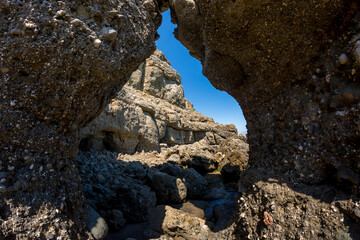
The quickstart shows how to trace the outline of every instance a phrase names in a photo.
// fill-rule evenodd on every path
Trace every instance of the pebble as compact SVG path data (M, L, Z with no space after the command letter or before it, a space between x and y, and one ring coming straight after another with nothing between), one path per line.
M10 106L15 106L15 101L10 101Z
M30 21L29 22L25 22L24 25L27 29L33 29L37 27L38 26L34 23Z
M95 48L97 48L101 45L102 41L100 39L96 39L95 38L94 43Z
M102 32L102 36L106 39L110 41L114 41L115 40L117 36L117 32L114 28L110 27L104 27L101 32Z
M0 72L4 74L8 73L9 72L9 68L5 67L0 67Z
M328 73L326 76L326 82L329 83L330 83L331 77L330 73L329 75Z
M22 31L22 30L18 28L15 28L10 30L10 35L15 36L24 35L24 31Z
M7 191L7 190L5 186L1 185L0 186L0 193L8 192Z
M348 64L349 63L349 59L347 55L344 53L340 55L339 58L339 62L343 65Z
M8 170L11 171L12 171L16 168L13 166L8 166Z

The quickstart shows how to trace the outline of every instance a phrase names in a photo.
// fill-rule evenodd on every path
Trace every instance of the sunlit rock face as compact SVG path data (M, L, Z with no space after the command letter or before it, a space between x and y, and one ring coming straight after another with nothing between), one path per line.
M231 124L221 124L215 123L213 119L205 116L194 110L192 105L184 96L184 92L179 73L171 67L170 63L160 50L156 50L131 76L128 82L99 116L83 128L80 133L80 148L84 150L89 149L98 150L106 150L132 154L136 152L147 151L159 151L161 143L167 146L190 144L197 142L205 138L212 138L212 144L219 144L227 138L237 135L237 131L235 126Z
M84 201L75 164L78 146L78 129L99 114L111 98L125 83L129 76L155 49L156 30L162 20L157 4L153 1L99 1L0 1L0 168L1 182L0 187L1 239L25 238L34 239L54 239L59 236L63 239L84 238L85 216Z
M238 210L236 236L240 239L246 238L253 239L269 237L273 239L302 238L306 239L359 237L359 232L350 225L359 223L356 213L360 209L354 202L358 201L360 174L359 153L360 131L359 127L360 105L360 92L358 59L359 37L359 18L356 14L360 7L357 1L332 0L328 1L212 1L194 0L182 1L174 0L169 2L173 22L178 25L174 36L189 50L191 55L202 61L204 74L214 86L231 94L240 103L247 121L248 137L250 148L250 168L244 172L239 186L243 196ZM329 214L317 213L317 208L329 209ZM275 224L269 224L269 214L274 220ZM342 218L349 219L349 223L343 223ZM343 217L337 218L338 213Z

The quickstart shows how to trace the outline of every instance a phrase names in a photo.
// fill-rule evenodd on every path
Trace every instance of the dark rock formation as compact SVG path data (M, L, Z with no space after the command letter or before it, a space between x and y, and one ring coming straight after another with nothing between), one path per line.
M271 238L276 239L340 239L359 238L359 182L360 176L359 153L360 124L359 69L360 57L358 0L223 1L187 0L172 0L159 4L163 12L170 5L173 20L178 26L175 35L203 65L203 72L216 87L233 95L242 106L248 125L248 140L250 144L250 168L243 173L239 188L242 194L236 219L236 238L241 239ZM0 238L52 239L58 236L68 239L84 238L86 212L75 165L78 142L78 130L101 112L109 100L124 83L132 71L155 50L154 43L157 28L160 22L159 7L154 1L84 1L83 5L77 1L6 1L0 1L0 154L0 221L1 227ZM168 218L169 236L188 236L171 233L176 224ZM174 211L176 216L184 213ZM200 232L203 224L199 220Z
M127 80L129 76L155 49L156 30L162 20L156 2L150 1L143 2L122 0L110 1L9 1L0 1L0 169L2 177L0 187L1 239L27 238L32 239L51 239L60 236L64 239L84 238L86 209L75 164L78 145L78 132L81 127L99 114L111 98Z
M349 234L354 238L359 238L359 219L352 213L342 209L339 214L350 221L344 221L330 214L317 213L313 207L330 211L335 204L340 206L338 201L346 199L349 203L358 201L360 174L359 155L360 129L358 128L360 112L358 53L359 28L357 12L360 7L357 1L332 0L328 1L211 1L195 0L181 1L169 1L173 22L179 25L175 32L175 37L189 49L190 53L202 62L204 74L214 86L229 93L237 99L241 106L247 121L248 139L250 146L250 168L242 174L240 188L243 195L239 209L236 234L239 239L247 238L251 239L266 238L290 239L343 238ZM286 200L291 213L283 221L276 210L271 210L271 202L283 208ZM262 224L265 211L275 216L273 227ZM282 198L277 194L286 186L286 194ZM324 189L332 194L318 194ZM277 195L272 199L269 193ZM305 193L309 198L299 196Z

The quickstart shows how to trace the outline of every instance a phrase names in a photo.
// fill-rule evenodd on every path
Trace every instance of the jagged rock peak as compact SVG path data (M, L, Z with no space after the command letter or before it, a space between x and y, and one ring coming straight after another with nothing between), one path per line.
M141 64L137 70L133 73L128 82L127 85L137 90L142 91L155 97L163 99L173 104L183 108L193 108L192 104L184 97L184 92L183 88L181 84L181 76L176 70L172 68L170 63L163 53L159 50L156 50L145 62Z

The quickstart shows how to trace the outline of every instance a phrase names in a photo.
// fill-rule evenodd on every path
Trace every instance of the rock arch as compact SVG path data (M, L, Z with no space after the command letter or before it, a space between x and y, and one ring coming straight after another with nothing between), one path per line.
M349 229L334 212L310 214L294 205L288 205L271 194L274 188L289 199L296 199L308 209L313 205L327 210L334 203L351 222L358 224L358 208L351 199L358 200L359 188L359 73L359 28L356 13L359 8L357 1L332 0L328 1L213 1L193 0L151 1L114 1L110 3L94 0L82 4L78 2L44 1L35 3L4 1L0 2L0 80L0 132L0 170L3 177L0 188L1 237L11 239L15 237L46 238L61 235L65 238L85 238L83 200L74 163L77 150L78 129L99 114L109 100L124 83L130 73L155 50L156 29L161 21L160 10L169 5L172 11L173 19L178 25L175 35L190 51L191 55L201 60L204 66L204 73L215 86L232 94L241 104L248 123L251 168L244 173L240 188L247 206L239 204L236 233L238 237L305 237L291 230L297 219L281 219L281 212L271 214L288 229L283 231L261 225L264 213L274 206L291 212L296 210L304 226L306 236L324 238L346 236ZM347 193L327 184L331 178L337 184L350 186ZM304 222L316 218L316 229L312 233ZM336 192L336 198L326 193ZM330 231L334 225L339 232ZM39 219L40 213L47 219ZM255 212L251 218L246 217Z

